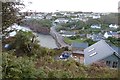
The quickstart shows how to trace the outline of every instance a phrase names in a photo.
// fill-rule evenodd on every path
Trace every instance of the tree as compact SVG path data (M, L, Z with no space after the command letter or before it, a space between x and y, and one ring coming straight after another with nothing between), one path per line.
M101 24L101 21L98 19L93 19L89 18L89 20L85 23L90 26L94 24Z
M38 42L35 37L35 36L32 32L28 31L29 32L23 31L19 30L21 31L17 32L17 33L14 39L16 39L12 42L11 43L12 48L10 49L15 49L17 54L19 55L20 55L20 53L25 54L29 56L37 52L39 49L40 48L37 42ZM19 54L18 54L18 53L19 53Z
M96 42L91 39L87 39L83 42L87 42L89 45L90 46L94 44Z
M116 46L119 47L120 47L120 38L119 38L110 37L106 40L111 41L109 42Z
M22 80L20 79L24 79L25 77L25 79L30 78L36 78L36 74L37 76L36 71L37 71L35 67L34 62L32 59L33 58L25 57L17 57L11 53L4 52L3 54L2 52L2 58L3 56L2 61L2 78L5 79L11 79L9 78L13 79L17 79L15 78Z
M110 13L110 14L102 16L101 17L99 20L104 24L118 24L119 19L118 21L119 14L117 13Z
M78 21L74 24L76 24L76 29L82 29L83 27L87 27L86 26L85 22L81 21Z
M6 3L2 3L2 35L3 33L2 39L2 43L3 43L8 39L5 38L9 33L13 31L14 30L6 31L6 29L15 23L20 23L20 21L21 21L23 17L17 15L20 15L19 11L23 8L21 7L24 7L24 4L21 2L4 2Z
M46 27L50 28L52 26L52 22L51 21L46 19L42 20L30 19L32 20L26 20L21 23L21 25L25 25L26 27L26 25L30 26L41 27Z
M19 23L22 18L20 17L22 16L16 16L21 14L19 13L20 9L25 5L21 2L5 2L7 3L2 3L2 33L4 34L7 32L5 30L14 23ZM22 6L22 7L21 8L21 6Z

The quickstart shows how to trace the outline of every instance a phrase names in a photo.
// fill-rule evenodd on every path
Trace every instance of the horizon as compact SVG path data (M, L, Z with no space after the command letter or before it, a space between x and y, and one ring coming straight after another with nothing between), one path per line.
M62 11L79 12L79 11L84 12L95 12L100 13L98 12L103 13L104 13L108 12L106 13L112 12L116 12L114 13L118 12L118 4L119 0L103 0L105 1L101 0L89 0L91 1L83 0L68 0L70 1L66 0L23 0L25 5L27 5L24 7L26 8L20 11L23 12L29 11L34 12L55 12Z

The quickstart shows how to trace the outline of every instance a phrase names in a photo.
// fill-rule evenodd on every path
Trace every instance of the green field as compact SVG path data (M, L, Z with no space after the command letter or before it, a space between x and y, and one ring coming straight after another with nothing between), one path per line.
M69 38L65 37L64 39L65 43L70 44L73 42L83 42L84 40L85 39L81 40L80 38L78 39L72 40Z

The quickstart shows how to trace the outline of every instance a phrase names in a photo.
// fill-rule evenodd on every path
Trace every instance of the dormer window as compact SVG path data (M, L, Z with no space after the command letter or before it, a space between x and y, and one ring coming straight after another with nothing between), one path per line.
M96 49L94 48L91 49L87 52L90 52Z
M91 57L97 54L97 52L95 52L89 55Z

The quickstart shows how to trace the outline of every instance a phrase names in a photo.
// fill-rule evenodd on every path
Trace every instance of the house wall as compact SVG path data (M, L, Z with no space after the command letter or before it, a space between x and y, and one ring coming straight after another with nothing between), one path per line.
M74 58L76 56L79 60L80 63L84 63L84 55L82 54L72 53L74 54L72 54Z
M120 58L119 58L115 55L113 53L113 55L106 57L108 58L102 59L105 61L103 62L110 61L111 62L109 67L111 67L112 69L113 63L114 62L118 62L118 65L120 68L120 64L119 61L120 63Z
M72 51L80 50L78 51L84 51L84 49L82 48L78 48L72 47Z
M112 35L108 35L106 31L106 33L104 35L105 38L112 37Z

